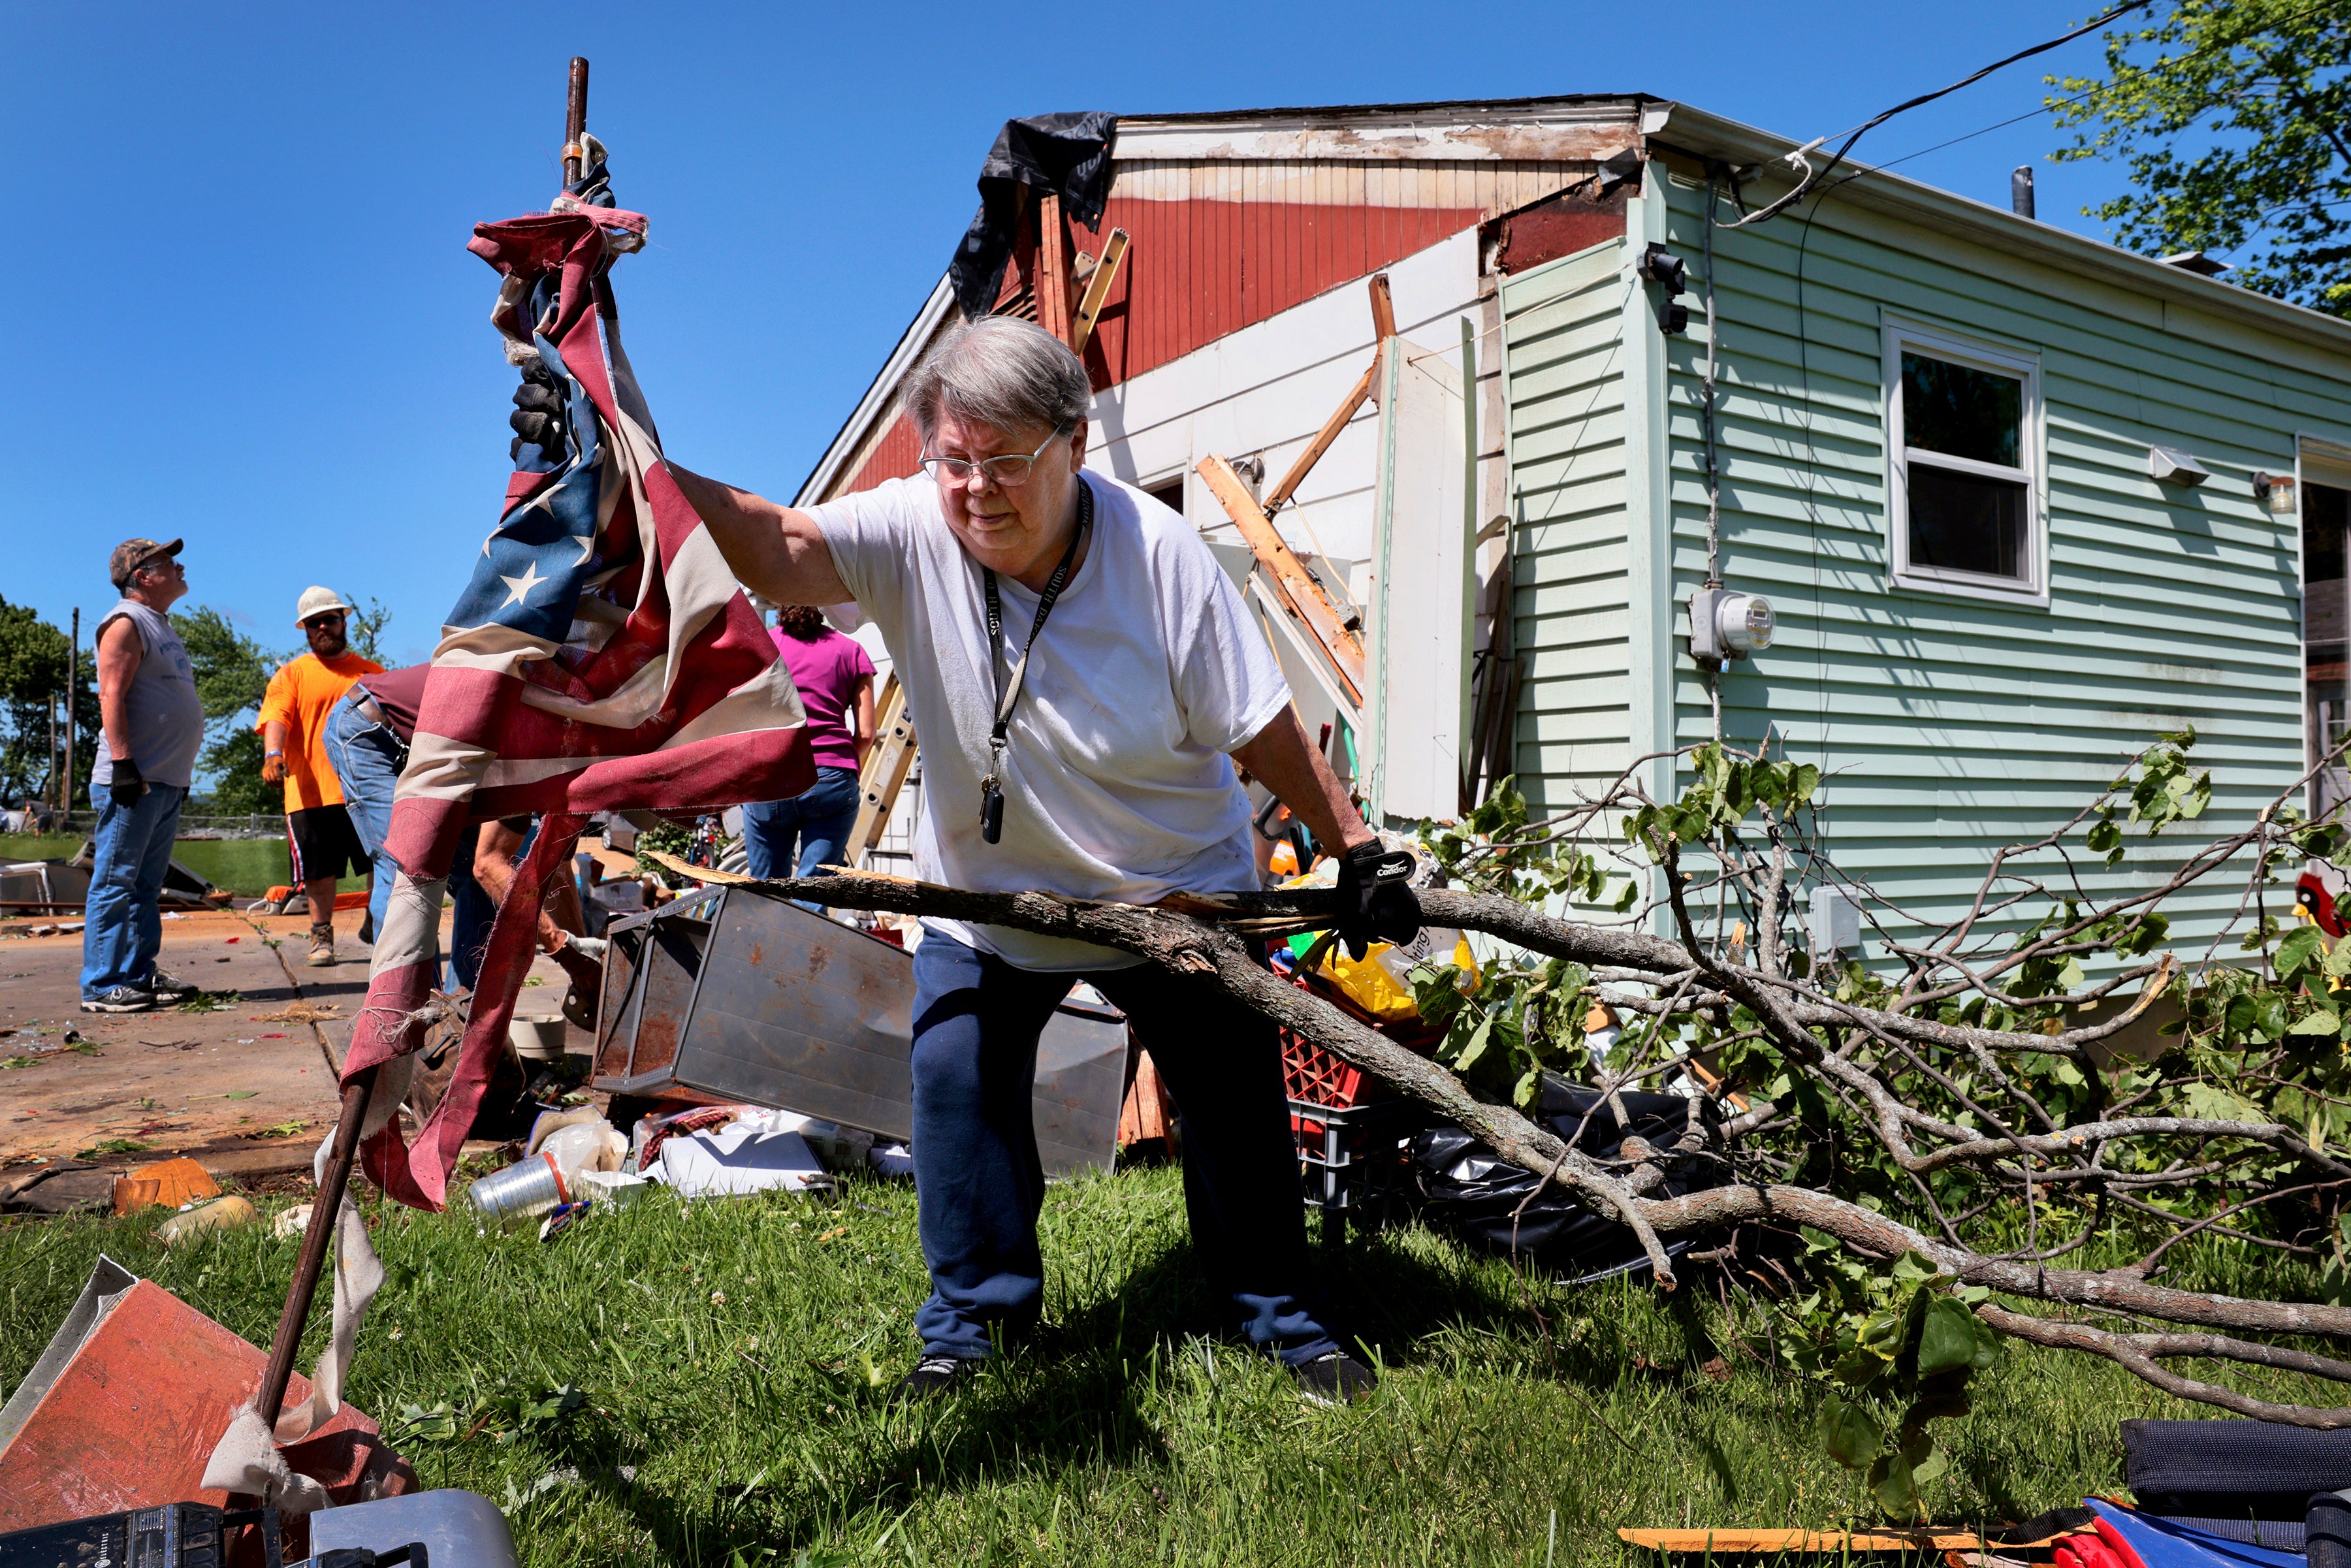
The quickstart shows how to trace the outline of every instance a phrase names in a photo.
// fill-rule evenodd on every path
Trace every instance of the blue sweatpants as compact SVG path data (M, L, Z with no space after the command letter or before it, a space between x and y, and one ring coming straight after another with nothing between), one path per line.
M1080 978L1091 982L1127 1015L1178 1104L1187 1211L1196 1255L1210 1288L1228 1301L1242 1333L1256 1346L1294 1365L1338 1349L1308 1303L1312 1290L1296 1157L1289 1123L1275 1025L1227 998L1149 965L1089 974L1027 972L945 936L926 930L915 955L912 1145L921 1239L935 1290L915 1318L925 1354L979 1359L990 1354L992 1330L1018 1336L1041 1312L1043 1268L1035 1229L1045 1190L1030 1106L1038 1039L1055 1007Z

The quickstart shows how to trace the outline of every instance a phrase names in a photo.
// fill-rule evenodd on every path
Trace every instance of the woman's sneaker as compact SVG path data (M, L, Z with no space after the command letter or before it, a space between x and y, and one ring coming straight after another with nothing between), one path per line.
M82 1011L93 1013L133 1013L152 1010L156 1005L156 996L146 990L127 985L115 988L94 997L87 997L79 1003Z
M200 988L171 976L159 968L152 972L149 988L158 1005L175 1005L192 998L199 994Z
M1378 1380L1374 1369L1343 1352L1335 1351L1290 1368L1305 1398L1316 1404L1331 1406L1344 1406L1366 1396L1376 1388Z
M901 1402L927 1400L947 1395L977 1373L983 1364L982 1361L946 1355L924 1355L913 1371L898 1385L897 1398Z

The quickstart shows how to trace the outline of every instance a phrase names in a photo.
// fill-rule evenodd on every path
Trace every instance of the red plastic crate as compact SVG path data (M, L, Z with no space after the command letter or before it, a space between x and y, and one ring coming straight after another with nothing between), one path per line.
M1285 1028L1280 1032L1286 1095L1289 1100L1343 1109L1357 1105L1366 1077L1362 1071Z

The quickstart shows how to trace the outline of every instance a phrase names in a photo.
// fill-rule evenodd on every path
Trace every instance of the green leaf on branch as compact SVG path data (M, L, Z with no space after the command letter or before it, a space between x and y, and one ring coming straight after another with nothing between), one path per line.
M1867 1478L1867 1484L1877 1501L1889 1514L1914 1519L1923 1518L1925 1511L1918 1496L1913 1469L1908 1460L1899 1451L1882 1455L1871 1465Z
M1877 1457L1883 1440L1879 1427L1865 1409L1834 1391L1825 1398L1819 1415L1819 1437L1829 1457L1849 1470L1859 1470Z
M1936 1296L1925 1309L1917 1361L1917 1375L1923 1380L1962 1367L1973 1367L1980 1344L1977 1331L1977 1319L1962 1303L1949 1296Z

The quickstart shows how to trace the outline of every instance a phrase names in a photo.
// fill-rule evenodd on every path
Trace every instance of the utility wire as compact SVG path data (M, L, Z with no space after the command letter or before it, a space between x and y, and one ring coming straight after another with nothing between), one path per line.
M1922 94L1879 113L1851 130L1825 165L1814 172L1806 155L1834 138L1823 136L1787 156L1802 173L1795 190L1733 224L1719 225L1732 229L1767 221L1801 200L1842 163L1864 134L1894 117L1949 95L2016 62L2039 55L2105 26L2125 15L2151 4L2153 0L2127 0L2068 33L2021 50L1942 89Z

